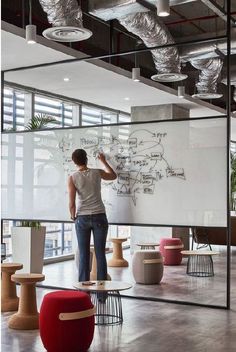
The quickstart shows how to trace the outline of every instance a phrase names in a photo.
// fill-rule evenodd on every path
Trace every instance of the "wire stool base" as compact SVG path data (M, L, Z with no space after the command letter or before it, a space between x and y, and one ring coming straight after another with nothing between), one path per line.
M114 293L102 292L92 292L90 293L92 302L96 307L95 320L95 325L115 325L122 324L123 320L122 307L121 297L120 296L119 291L114 291Z
M191 276L200 277L210 277L214 276L214 272L212 256L210 255L190 255L188 259L187 266L187 271L186 273Z

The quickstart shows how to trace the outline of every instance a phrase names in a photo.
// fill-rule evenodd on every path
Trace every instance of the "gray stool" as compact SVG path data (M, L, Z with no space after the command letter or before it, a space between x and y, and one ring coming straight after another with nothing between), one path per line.
M161 253L155 250L141 250L135 252L133 256L132 265L132 269L134 278L136 283L147 284L159 284L163 276L163 259Z

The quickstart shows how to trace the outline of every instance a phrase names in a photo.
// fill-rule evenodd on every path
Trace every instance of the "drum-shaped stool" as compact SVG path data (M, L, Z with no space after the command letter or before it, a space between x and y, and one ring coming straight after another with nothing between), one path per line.
M180 265L182 260L182 256L181 252L184 246L180 238L162 238L160 241L160 253L161 251L163 258L164 256L164 265Z
M12 315L9 320L8 324L9 328L15 329L26 330L38 329L39 323L39 315L37 309L36 294L36 290L35 286L37 282L42 281L46 278L43 274L21 274L15 274L11 276L11 280L17 283L21 284L20 293L18 312Z
M11 311L17 311L18 309L19 299L16 294L16 286L15 282L11 281L11 275L15 274L16 271L22 269L23 265L19 263L2 263L1 266L2 275L1 288L1 310L2 312Z
M84 292L67 290L69 291L57 291L49 293L45 295L41 306L40 315L40 335L45 349L49 352L82 352L87 351L93 339L94 331L94 317L95 309L88 294Z
M159 284L163 276L163 259L161 253L155 250L142 250L138 251L135 251L132 261L132 269L134 278L136 283L147 284Z

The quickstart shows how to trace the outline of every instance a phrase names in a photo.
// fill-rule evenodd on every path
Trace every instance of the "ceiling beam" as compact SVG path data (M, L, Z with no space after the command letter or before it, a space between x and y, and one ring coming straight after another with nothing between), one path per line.
M224 8L219 5L213 0L201 0L202 4L203 3L210 9L226 22L227 22L227 12ZM231 16L230 15L232 25L236 25L236 20Z

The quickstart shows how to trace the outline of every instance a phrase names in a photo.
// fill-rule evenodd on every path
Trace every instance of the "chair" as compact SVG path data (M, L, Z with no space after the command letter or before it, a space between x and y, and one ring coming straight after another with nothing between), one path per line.
M193 250L194 245L194 241L197 245L196 249L198 249L196 250L209 247L210 250L212 250L211 243L210 245L209 238L207 232L207 230L203 228L199 228L193 227L191 228L192 236L192 244L191 249Z

